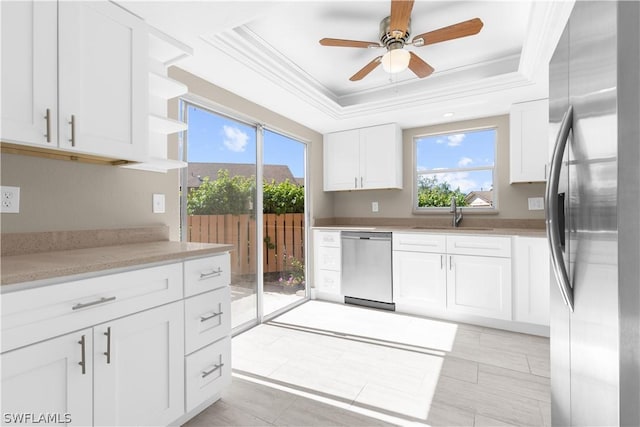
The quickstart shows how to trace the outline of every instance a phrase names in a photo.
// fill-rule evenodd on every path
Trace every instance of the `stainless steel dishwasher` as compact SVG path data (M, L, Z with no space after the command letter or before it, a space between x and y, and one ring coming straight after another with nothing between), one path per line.
M392 234L388 232L371 232L343 231L341 235L342 253L342 291L345 296L345 303L349 303L395 311L392 292Z

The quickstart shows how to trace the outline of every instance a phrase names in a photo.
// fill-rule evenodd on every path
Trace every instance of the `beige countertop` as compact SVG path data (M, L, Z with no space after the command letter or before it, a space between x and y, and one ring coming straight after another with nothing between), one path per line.
M52 279L82 274L98 274L107 270L126 268L144 264L177 261L188 258L205 256L229 251L234 249L234 245L168 241L155 241L151 242L132 243L99 247L51 251L7 256L3 256L1 260L1 277L2 291L8 291L7 285Z
M379 226L332 225L312 227L315 229L350 231L368 231L391 232L431 233L444 234L462 234L485 235L517 236L530 237L546 237L546 230L542 229L525 228L479 227L466 227L462 226L458 227L434 226L393 226L389 225Z

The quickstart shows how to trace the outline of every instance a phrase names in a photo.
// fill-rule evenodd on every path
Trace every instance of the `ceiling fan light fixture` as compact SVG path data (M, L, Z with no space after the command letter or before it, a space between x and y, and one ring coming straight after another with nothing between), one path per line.
M383 55L381 60L384 71L388 73L398 73L403 71L407 69L410 61L410 54L408 50L402 49L391 49Z

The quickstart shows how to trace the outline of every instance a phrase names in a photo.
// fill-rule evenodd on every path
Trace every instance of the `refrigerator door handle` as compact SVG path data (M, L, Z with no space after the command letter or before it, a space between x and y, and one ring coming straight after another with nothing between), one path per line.
M564 227L560 228L561 219L559 213L559 204L558 190L563 158L569 136L573 123L573 108L571 104L564 115L556 141L550 167L549 179L547 185L545 195L545 211L547 235L553 269L559 289L565 303L573 313L574 309L573 290L570 284L569 276L564 261L562 253L561 237L560 233L564 233Z

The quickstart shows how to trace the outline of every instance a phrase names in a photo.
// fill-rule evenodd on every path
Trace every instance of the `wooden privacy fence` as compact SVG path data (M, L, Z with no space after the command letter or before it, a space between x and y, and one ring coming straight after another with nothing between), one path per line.
M236 248L231 253L232 274L256 274L256 219L247 214L241 215L192 215L187 217L187 225L188 241L195 242L232 244ZM294 214L263 214L264 241L262 242L264 254L263 265L264 273L284 271L283 262L285 258L291 256L304 264L304 214L299 212Z

